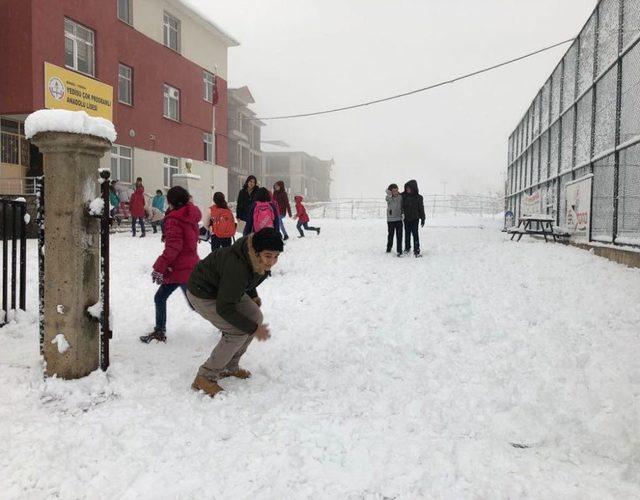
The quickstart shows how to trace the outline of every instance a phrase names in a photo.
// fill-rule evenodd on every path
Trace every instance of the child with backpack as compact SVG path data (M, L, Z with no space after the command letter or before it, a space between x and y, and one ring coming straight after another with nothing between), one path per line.
M297 228L300 234L298 237L301 238L305 236L304 231L303 233L302 228L309 231L316 231L318 236L320 233L320 227L313 227L308 225L310 219L305 208L302 203L303 197L299 195L294 197L295 204L296 210L296 214L293 218L298 219Z
M244 231L245 236L251 233L255 233L266 227L277 228L279 219L279 210L277 204L271 200L271 196L266 188L262 187L257 189L254 202L249 210Z
M230 247L232 243L232 239L236 232L236 223L232 212L228 207L224 194L221 192L216 192L213 197L214 205L210 206L211 250L213 251L219 248Z

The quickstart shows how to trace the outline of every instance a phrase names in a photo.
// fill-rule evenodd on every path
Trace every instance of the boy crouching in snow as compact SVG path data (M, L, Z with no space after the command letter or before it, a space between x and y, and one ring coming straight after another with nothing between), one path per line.
M192 390L201 390L212 397L224 389L218 383L219 379L231 376L243 379L249 378L251 373L239 367L239 362L255 335L259 341L265 341L270 338L270 332L267 324L263 324L263 316L260 310L261 300L255 289L270 275L271 268L277 263L279 255L283 249L283 242L280 233L273 228L265 228L257 232L239 239L233 246L216 250L201 261L192 272L188 284L187 296L194 309L204 318L220 329L222 336L208 359L199 369L192 386Z

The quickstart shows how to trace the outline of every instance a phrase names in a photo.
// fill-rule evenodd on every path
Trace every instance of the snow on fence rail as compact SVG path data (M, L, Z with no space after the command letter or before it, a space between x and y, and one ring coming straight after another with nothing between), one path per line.
M503 211L504 203L503 198L487 196L461 195L424 195L425 213L427 217L433 217L437 215L466 215L495 216ZM383 198L361 198L359 199L337 199L325 202L314 202L304 203L311 216L318 218L357 219L386 218L387 203Z

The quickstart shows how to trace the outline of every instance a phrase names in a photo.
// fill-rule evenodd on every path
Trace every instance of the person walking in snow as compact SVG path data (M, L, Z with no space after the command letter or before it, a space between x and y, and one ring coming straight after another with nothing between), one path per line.
M270 227L278 229L279 221L279 210L277 204L271 200L271 196L266 188L262 187L256 189L255 200L248 212L246 223L243 233L245 236L251 233L256 232L266 227Z
M396 241L397 256L402 257L402 235L403 231L402 208L402 197L399 192L398 185L394 183L389 185L386 191L387 213L388 236L387 241L386 253L390 253L393 246L394 234Z
M320 233L320 227L313 227L308 225L310 219L308 214L302 202L305 199L299 195L294 197L295 204L296 210L296 214L293 218L298 220L296 228L299 232L299 238L306 237L302 229L303 228L308 231L316 231L317 235L321 234Z
M190 196L187 190L180 186L173 186L167 193L169 208L165 215L164 234L164 249L153 265L152 278L153 282L160 285L154 297L155 307L155 326L152 333L140 337L141 342L148 343L154 340L166 343L166 302L170 295L179 287L186 295L186 285L193 269L199 261L197 250L199 229L198 224L201 219L201 211L190 200Z
M231 246L233 237L236 232L236 223L232 212L228 207L226 200L222 192L215 192L213 198L214 203L210 208L210 223L211 239L210 237L211 250L213 251L219 248L225 248Z
M254 201L258 186L256 177L252 175L249 175L246 180L242 188L238 194L236 209L236 215L237 219L246 222L248 217L248 213Z
M279 212L279 227L282 233L284 242L289 238L284 224L284 220L287 215L290 217L292 216L288 195L286 191L284 181L277 181L273 187L273 199L278 206Z
M422 228L425 223L425 215L423 198L419 193L418 185L416 180L409 180L404 186L404 191L402 194L402 212L404 216L405 244L404 252L409 253L411 249L411 238L413 238L413 251L415 257L421 257L420 252L419 231L418 222Z
M224 389L217 382L229 376L245 379L252 375L249 371L240 367L240 360L255 336L258 341L267 341L270 337L270 330L264 320L260 309L262 301L257 292L257 287L268 277L280 254L283 250L283 241L280 233L273 228L265 228L259 231L237 240L233 246L217 250L201 261L194 269L188 283L187 297L196 311L221 331L222 336L208 359L201 365L191 386L194 391L202 391L212 397Z
M136 222L139 222L141 229L141 238L145 236L145 228L144 219L146 214L145 209L146 201L144 191L144 187L141 178L138 178L135 185L135 190L129 200L129 205L131 218L132 236L136 237Z

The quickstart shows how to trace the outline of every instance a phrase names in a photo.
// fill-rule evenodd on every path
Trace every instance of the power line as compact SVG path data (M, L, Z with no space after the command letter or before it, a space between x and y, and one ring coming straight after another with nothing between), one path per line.
M572 38L567 40L557 43L498 64L469 73L444 81L411 91L353 105L306 113L264 117L250 118L261 120L278 120L314 116L333 113L363 107L380 103L404 97L454 83L513 63L530 57L568 43L573 42L576 38Z

